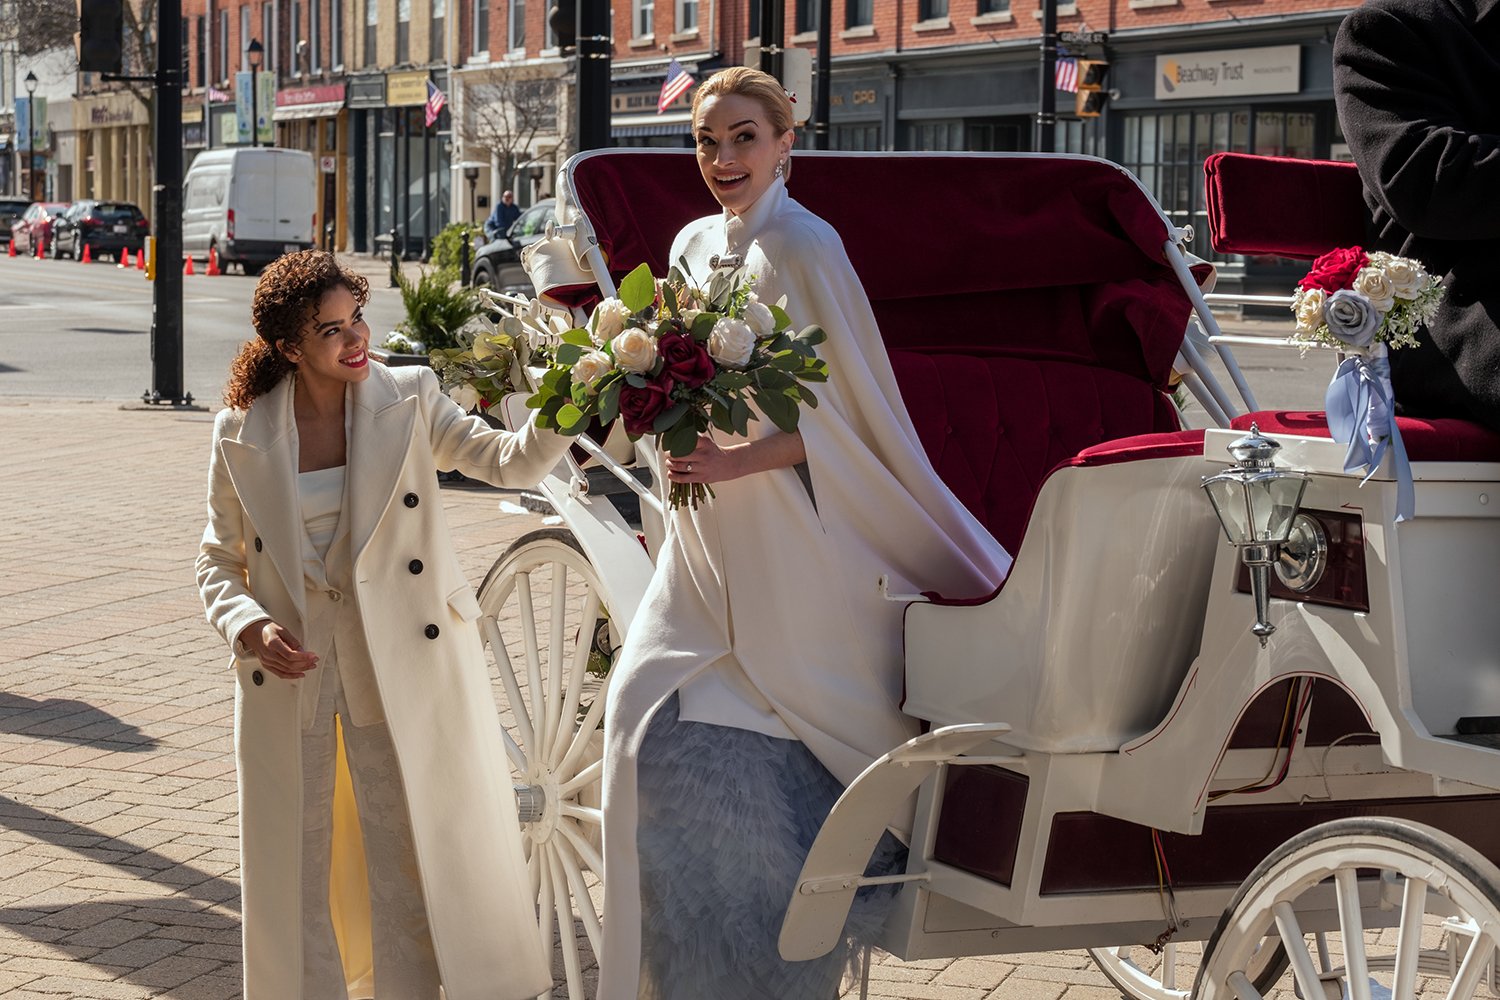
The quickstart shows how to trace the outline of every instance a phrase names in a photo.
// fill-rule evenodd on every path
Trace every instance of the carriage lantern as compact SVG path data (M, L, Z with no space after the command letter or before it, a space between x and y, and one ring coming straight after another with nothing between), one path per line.
M1257 618L1252 630L1264 647L1276 627L1268 622L1269 570L1281 546L1288 541L1308 479L1307 475L1274 468L1274 458L1281 444L1262 435L1253 423L1248 435L1233 442L1227 449L1237 464L1217 475L1205 478L1203 485L1230 543L1240 550L1242 561L1249 567Z

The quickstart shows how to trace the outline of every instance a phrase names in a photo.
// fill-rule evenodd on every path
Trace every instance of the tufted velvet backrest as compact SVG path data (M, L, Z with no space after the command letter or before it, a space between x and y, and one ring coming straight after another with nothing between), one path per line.
M1176 428L1175 416L1163 393L1191 305L1161 253L1168 229L1155 206L1128 174L1106 161L1064 156L798 153L788 192L839 232L874 309L908 408L928 453L947 484L1005 546L1016 551L1035 492L1048 472L1083 448L1118 437ZM644 261L662 275L672 238L688 221L718 211L691 154L670 151L609 151L578 156L569 167L579 206L593 225L616 279Z

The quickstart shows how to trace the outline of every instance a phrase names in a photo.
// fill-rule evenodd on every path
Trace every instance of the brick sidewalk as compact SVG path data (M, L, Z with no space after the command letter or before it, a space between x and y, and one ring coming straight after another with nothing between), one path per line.
M0 437L6 444L0 491L0 678L0 995L9 1000L41 998L221 1000L239 995L238 853L231 734L232 692L222 645L204 621L191 569L202 527L210 414L119 410L115 404L0 401ZM912 1000L1101 1000L1117 996L1081 951L904 963L887 957L873 969L871 996ZM499 515L495 491L444 489L446 511L469 579L477 581L510 541L541 523L537 515Z

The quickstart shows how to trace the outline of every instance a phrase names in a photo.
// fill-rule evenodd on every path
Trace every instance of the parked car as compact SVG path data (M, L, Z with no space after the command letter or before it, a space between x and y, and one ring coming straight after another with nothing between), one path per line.
M484 245L477 252L472 273L473 285L503 291L534 295L535 291L521 264L521 251L544 236L547 224L556 221L556 201L549 197L524 210L503 236Z
M13 238L13 228L26 211L30 203L24 200L16 199L0 199L0 243L9 243Z
M53 229L55 220L68 209L69 202L36 202L29 205L20 219L13 224L11 230L11 240L18 254L34 254L39 245L44 252L53 245Z
M73 203L53 224L53 238L49 249L54 258L68 257L81 260L85 247L90 248L92 257L104 253L117 254L127 249L133 252L143 249L149 232L149 222L137 205L124 202L87 199Z
M315 234L317 171L311 153L283 148L253 147L208 150L195 157L184 179L183 250L186 255L206 260L212 248L223 264L238 262L249 275L284 253L313 247Z

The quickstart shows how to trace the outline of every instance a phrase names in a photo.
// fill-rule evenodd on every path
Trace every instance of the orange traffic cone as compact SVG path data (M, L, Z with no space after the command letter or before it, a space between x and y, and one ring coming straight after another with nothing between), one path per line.
M129 248L125 248L118 256L117 267L122 269L132 267L131 252Z
M14 239L8 242L8 256L12 258L16 257L17 255L15 250Z
M83 248L83 252L81 262L86 264L92 262L91 246L85 242Z
M137 255L137 269L143 272L147 271L148 267L147 260L147 252L146 247L144 244Z
M205 273L206 276L218 276L222 273L219 266L217 252L215 247L211 246L209 250L208 264Z
M193 258L190 256L186 256L183 270L183 274L186 276L194 275L195 271L194 272Z

